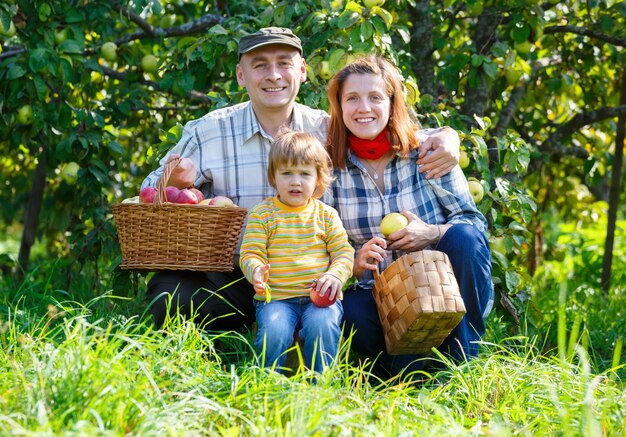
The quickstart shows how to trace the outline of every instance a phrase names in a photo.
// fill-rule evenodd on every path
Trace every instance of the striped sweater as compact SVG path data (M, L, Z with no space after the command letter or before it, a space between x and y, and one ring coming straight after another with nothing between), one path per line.
M326 272L335 276L344 283L351 277L354 257L354 250L348 241L346 233L336 210L316 199L310 199L306 206L298 207L291 207L282 203L276 196L265 200L250 210L241 248L240 266L247 279L252 282L254 268L270 263L270 271L268 284L271 288L273 299L284 299L296 297L308 297L313 280L317 279ZM264 300L263 296L256 295L255 299Z

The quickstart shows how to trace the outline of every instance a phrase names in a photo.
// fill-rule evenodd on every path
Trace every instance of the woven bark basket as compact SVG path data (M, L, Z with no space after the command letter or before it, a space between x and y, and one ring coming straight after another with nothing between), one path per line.
M112 205L122 256L121 269L127 269L152 271L163 270L228 271L232 271L233 267L234 253L238 244L247 210L239 207L220 207L204 205L188 205L165 202L165 189L168 179L179 160L173 160L166 165L162 175L157 184L157 194L153 203L125 204Z
M443 341L458 324L466 312L465 306L449 260L444 252L424 250L404 255L392 263L380 274L375 274L374 295L385 338L387 352L392 355L430 352L432 348L440 346Z

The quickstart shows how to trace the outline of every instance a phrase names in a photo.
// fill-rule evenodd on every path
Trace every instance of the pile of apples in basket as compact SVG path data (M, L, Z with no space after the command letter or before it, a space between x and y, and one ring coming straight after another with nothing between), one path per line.
M181 204L214 206L219 207L224 206L228 206L232 207L237 206L230 198L223 196L216 196L212 198L205 198L202 192L195 188L188 188L182 189L172 186L167 186L165 189L166 202ZM140 190L139 195L129 198L123 200L122 203L153 203L157 193L157 188L151 187L145 187Z

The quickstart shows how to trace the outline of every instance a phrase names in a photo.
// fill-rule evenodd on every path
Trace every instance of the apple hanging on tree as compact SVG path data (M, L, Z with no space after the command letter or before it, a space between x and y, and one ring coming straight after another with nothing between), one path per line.
M476 204L480 202L483 199L484 195L484 189L482 185L479 181L475 180L469 180L468 183L468 187L473 199Z
M79 164L75 162L69 162L63 166L61 172L61 176L64 181L69 184L72 185L77 181L78 177L78 172L80 168Z
M111 62L115 61L117 58L117 45L113 42L107 42L102 45L102 46L100 51L103 58L108 61Z
M153 55L151 54L147 54L141 58L141 67L144 72L149 73L153 73L156 71L157 67L157 58Z

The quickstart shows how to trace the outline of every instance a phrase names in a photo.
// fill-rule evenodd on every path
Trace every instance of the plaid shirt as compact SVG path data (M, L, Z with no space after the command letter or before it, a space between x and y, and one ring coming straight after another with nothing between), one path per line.
M384 172L385 193L380 191L357 157L349 152L345 170L335 169L336 180L322 200L334 207L338 211L351 243L357 253L363 244L370 240L373 236L381 236L379 224L385 215L392 212L399 212L405 209L412 212L428 224L450 224L467 223L475 226L483 233L486 229L487 224L484 217L477 209L468 189L466 178L458 165L448 174L440 178L428 180L419 172L416 163L418 151L414 149L406 159L396 155L387 165ZM380 267L380 272L403 253L397 251L388 251L384 262ZM372 279L372 271L366 271L360 281L366 283Z
M249 209L267 198L275 195L275 191L269 183L267 178L268 154L271 146L272 138L264 132L255 115L250 101L216 110L186 124L180 141L160 162L161 166L150 174L144 181L142 186L155 186L169 155L175 153L192 160L196 166L198 173L194 185L200 188L206 196L225 196L231 198L237 205ZM309 132L315 135L324 143L327 131L328 115L323 111L295 103L290 129Z

